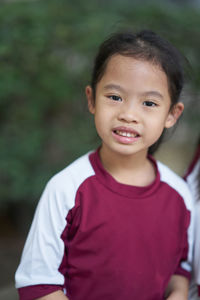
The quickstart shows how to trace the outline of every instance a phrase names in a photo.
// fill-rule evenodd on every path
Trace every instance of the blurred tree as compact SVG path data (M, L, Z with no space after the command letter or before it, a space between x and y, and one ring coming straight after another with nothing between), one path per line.
M136 5L131 1L99 1L85 1L45 0L41 1L2 3L0 13L0 78L0 124L1 128L0 149L0 207L6 207L11 203L27 202L35 204L48 178L78 156L98 145L92 120L87 112L84 94L84 86L89 82L93 58L99 44L111 32L125 28L139 29L148 28L155 30L176 45L187 56L193 67L190 92L197 94L200 83L200 62L199 58L200 48L200 33L199 29L200 21L200 14L199 10L162 5ZM188 120L196 129L198 125L198 103L191 99L189 106ZM195 104L197 109L193 109Z

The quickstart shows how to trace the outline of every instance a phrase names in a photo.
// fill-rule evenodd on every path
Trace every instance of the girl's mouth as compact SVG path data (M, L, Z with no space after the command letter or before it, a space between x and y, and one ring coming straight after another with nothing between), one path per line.
M132 132L127 131L129 132L125 131L119 130L114 130L114 133L120 136L127 137L133 137L134 138L140 136L136 133Z
M135 130L128 128L120 127L122 128L115 128L112 132L112 134L116 141L122 144L131 144L136 142L140 136Z

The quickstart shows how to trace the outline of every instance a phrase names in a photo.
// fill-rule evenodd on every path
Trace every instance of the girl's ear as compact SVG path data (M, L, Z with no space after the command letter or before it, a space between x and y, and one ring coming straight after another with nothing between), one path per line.
M90 86L86 86L85 91L87 99L88 104L88 108L90 112L90 113L94 114L95 112L95 103L93 93L92 87Z
M172 109L170 111L166 120L165 124L165 128L169 128L173 126L177 121L181 115L184 109L184 104L182 102L178 102L178 103L174 105Z

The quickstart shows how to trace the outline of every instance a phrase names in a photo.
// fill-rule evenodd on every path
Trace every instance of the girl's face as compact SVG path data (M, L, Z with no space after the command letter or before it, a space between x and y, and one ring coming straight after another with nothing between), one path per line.
M94 114L96 128L99 135L102 140L102 150L110 151L116 154L127 155L133 155L140 152L146 155L149 147L157 141L161 135L164 128L172 127L182 112L184 107L182 103L177 103L174 108L170 111L171 102L166 74L156 65L149 62L119 55L115 55L110 58L104 74L96 87L96 98L94 101L91 86L86 86L86 94L88 101L88 106L91 113Z

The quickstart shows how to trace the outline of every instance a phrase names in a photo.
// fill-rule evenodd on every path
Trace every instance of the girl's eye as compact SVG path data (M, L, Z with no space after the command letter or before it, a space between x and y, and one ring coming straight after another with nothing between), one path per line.
M121 103L122 99L122 98L116 95L111 95L107 97L110 98L112 100L116 101L120 101Z
M157 106L157 104L155 102L151 101L144 101L143 104L144 106L153 107Z

